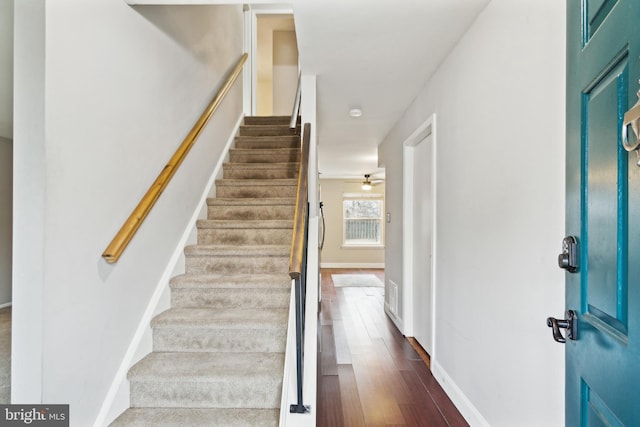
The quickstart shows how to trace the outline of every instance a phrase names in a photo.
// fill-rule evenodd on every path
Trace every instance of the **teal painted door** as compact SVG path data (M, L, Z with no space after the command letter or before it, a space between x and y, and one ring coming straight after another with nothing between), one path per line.
M578 340L566 340L566 426L640 426L640 170L636 153L628 153L621 145L621 129L624 115L636 102L640 76L640 0L567 0L567 199L566 224L567 234L578 236L580 268L576 273L566 273L566 307L578 313Z

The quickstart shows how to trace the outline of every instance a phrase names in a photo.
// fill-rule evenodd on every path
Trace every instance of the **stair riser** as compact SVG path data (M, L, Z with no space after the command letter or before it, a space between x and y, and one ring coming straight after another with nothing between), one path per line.
M186 272L189 274L256 274L265 273L269 274L286 273L288 270L289 257L253 257L231 256L208 256L186 255Z
M286 219L293 219L295 210L294 206L216 206L208 206L208 219L255 220Z
M296 197L296 186L289 185L281 186L277 185L269 186L258 186L254 187L246 186L222 186L218 185L216 189L216 193L218 197L229 198L263 198L286 197Z
M198 232L198 244L218 244L241 245L284 244L291 244L292 231L285 229L200 229Z
M265 138L247 137L237 137L235 143L235 148L242 149L269 149L292 148L300 148L300 137L296 135L292 136L286 136Z
M194 409L172 408L136 408L128 410L108 427L174 427L178 426L205 427L273 427L278 425L279 415L279 409Z
M247 126L241 125L239 131L239 136L283 136L300 135L300 128L293 130L288 127L289 126L283 125L274 126L268 125L262 126Z
M206 381L182 381L178 382L160 381L139 381L134 379L130 380L131 394L131 407L180 407L203 408L278 408L280 404L281 386L283 380L276 381L271 379L255 377L233 379L233 382L225 379Z
M271 151L259 150L241 150L243 151L230 150L229 154L231 163L282 163L295 162L299 161L300 157L299 149L286 149L284 150Z
M172 327L163 327L153 329L153 351L208 352L212 351L221 352L285 352L286 331L284 327L277 329L223 329Z
M171 301L172 307L209 308L230 308L234 307L251 308L285 308L289 307L290 297L290 290L281 288L275 289L231 289L209 288L195 288L186 288L172 289L171 294Z
M291 121L291 116L247 116L244 120L244 124L247 125L289 125Z
M223 167L223 178L230 179L289 179L296 178L298 170L297 166L288 166L280 168L261 168L239 167L233 167L237 164L228 164Z

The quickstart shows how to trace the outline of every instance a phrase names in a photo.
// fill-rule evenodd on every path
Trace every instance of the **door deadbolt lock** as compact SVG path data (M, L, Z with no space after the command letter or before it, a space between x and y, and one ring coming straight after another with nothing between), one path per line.
M567 310L565 319L558 319L551 317L547 318L547 326L552 328L552 334L555 341L561 343L565 343L566 339L575 340L577 339L577 313L573 310ZM562 335L560 329L567 329L566 337Z
M562 253L558 257L558 264L560 268L565 269L570 273L574 273L578 271L579 265L578 242L577 238L574 236L568 236L563 239L562 246Z

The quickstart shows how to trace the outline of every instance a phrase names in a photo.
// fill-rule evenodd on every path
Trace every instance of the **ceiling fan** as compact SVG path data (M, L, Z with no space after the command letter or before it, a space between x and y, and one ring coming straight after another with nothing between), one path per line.
M371 188L385 181L382 179L370 179L371 175L369 174L365 174L364 176L365 180L362 183L362 189L366 191L373 189Z

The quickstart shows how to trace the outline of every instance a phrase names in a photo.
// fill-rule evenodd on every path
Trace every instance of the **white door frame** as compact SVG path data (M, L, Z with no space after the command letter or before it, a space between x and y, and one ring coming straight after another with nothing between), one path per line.
M414 147L427 137L431 136L431 195L432 199L431 210L431 310L431 357L434 357L436 350L435 344L436 280L436 202L437 198L436 171L436 117L435 112L416 128L416 129L403 143L403 264L402 268L403 274L402 299L403 315L403 335L412 337L414 333L413 291L414 285L413 275L414 257L413 251L414 245L414 236L413 229L414 217L413 202L414 188L413 182Z
M243 47L245 52L249 53L248 59L243 71L243 109L245 116L255 116L257 112L257 62L255 59L257 56L257 15L280 14L286 14L293 15L293 8L279 5L244 5L244 34Z

